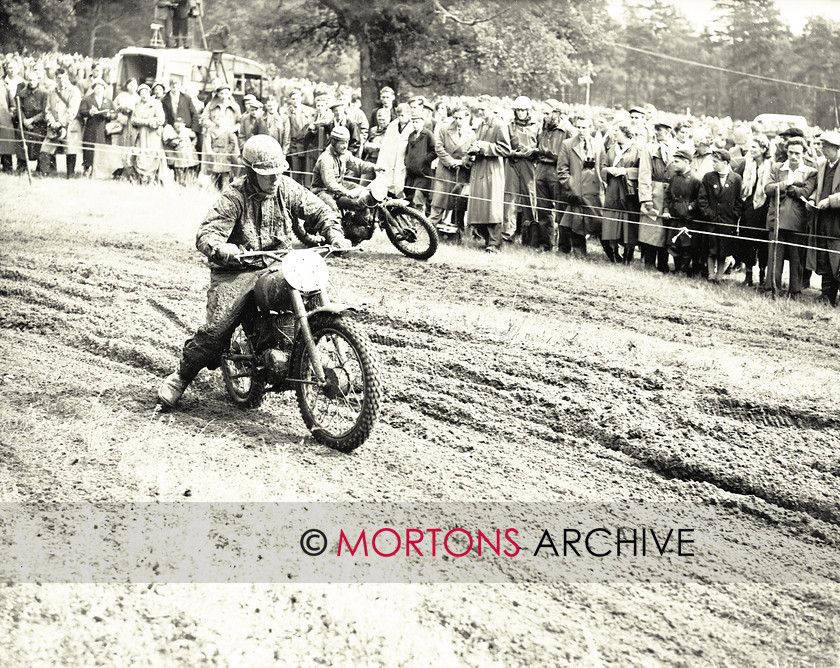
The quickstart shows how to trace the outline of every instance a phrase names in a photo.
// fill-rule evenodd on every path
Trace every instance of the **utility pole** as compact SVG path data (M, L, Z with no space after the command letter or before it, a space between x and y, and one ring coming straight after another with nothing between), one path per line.
M585 105L588 107L590 104L590 88L593 81L591 75L592 65L591 61L587 61L587 66L586 75L578 78L578 85L586 85L585 100Z

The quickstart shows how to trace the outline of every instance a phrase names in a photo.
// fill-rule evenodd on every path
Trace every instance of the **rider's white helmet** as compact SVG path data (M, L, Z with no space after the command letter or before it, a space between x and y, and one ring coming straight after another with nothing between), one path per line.
M530 111L532 107L531 99L526 96L519 96L514 100L513 107L514 110L519 110Z
M254 135L245 142L242 149L242 158L244 163L259 175L272 175L281 174L289 168L289 164L286 160L281 146L274 138L268 135Z
M349 141L350 139L350 133L347 127L339 125L336 125L332 130L330 134L330 140Z

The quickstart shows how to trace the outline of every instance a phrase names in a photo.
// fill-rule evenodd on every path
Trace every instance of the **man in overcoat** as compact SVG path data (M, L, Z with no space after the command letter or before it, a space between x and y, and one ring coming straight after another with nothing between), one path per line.
M669 178L668 167L672 159L672 151L669 141L671 134L671 123L663 118L654 121L655 141L648 144L640 155L638 188L640 205L639 242L646 268L656 267L661 273L668 273L667 227L661 215L664 206L665 194Z
M50 130L42 150L53 155L57 152L64 152L66 160L66 175L68 179L73 177L75 173L77 156L82 152L82 132L81 125L78 119L78 114L82 99L81 91L71 83L67 72L64 68L60 68L56 71L57 83L56 89L49 95L49 105L47 115L47 119ZM51 171L54 171L54 164L51 162Z
M176 117L182 118L186 126L192 130L196 135L198 147L202 146L200 118L192 98L183 91L181 80L175 77L170 77L170 89L163 97L161 101L165 116L166 124L174 126Z
M602 149L591 135L592 123L588 117L578 117L575 121L575 135L562 143L557 165L557 171L561 195L567 202L567 207L560 222L558 246L563 253L586 254L586 234L601 235L601 218L600 209L603 205L603 193L604 187L600 174L604 156Z
M470 190L467 214L469 223L483 239L485 243L485 250L490 253L497 253L502 241L502 225L504 221L504 200L505 178L503 159L509 155L511 150L510 136L507 125L490 107L490 100L486 95L479 98L476 114L482 121L476 132L476 138L467 153L472 163L470 181Z
M476 138L475 132L470 126L470 112L464 107L459 107L452 111L453 118L452 122L439 124L435 132L435 152L438 158L433 186L434 193L432 198L430 220L443 234L458 234L461 228L453 221L449 223L443 223L444 216L447 210L453 210L452 216L457 219L457 208L453 200L453 191L460 190L470 179L469 167L471 164L466 154Z
M840 167L840 133L833 131L823 133L820 139L825 161L818 166L816 186L810 200L816 208L812 209L806 267L822 276L821 299L837 306L838 288L840 284Z
M807 212L804 200L811 198L816 188L817 170L803 162L806 148L803 138L793 138L787 142L787 161L773 166L765 192L770 200L767 218L769 237L772 243L769 257L765 288L774 295L781 286L784 259L789 260L789 296L795 298L801 294L805 255L803 247L806 243Z
M411 120L413 130L408 139L405 156L406 173L405 196L416 208L425 214L431 199L431 164L436 157L435 148L435 139L430 130L425 127L425 117L420 111L414 111Z

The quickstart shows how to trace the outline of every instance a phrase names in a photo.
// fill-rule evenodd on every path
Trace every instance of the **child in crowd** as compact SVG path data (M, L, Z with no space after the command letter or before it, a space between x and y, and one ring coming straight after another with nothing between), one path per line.
M223 190L230 181L233 168L240 151L237 138L233 130L224 123L223 110L218 106L211 109L209 121L206 125L203 148L204 162L204 172L211 175L214 184L219 191Z
M182 117L177 117L173 126L167 126L164 130L164 141L167 148L167 162L174 172L176 182L182 185L186 185L193 180L195 169L199 163L195 146L196 140L196 133L188 127Z

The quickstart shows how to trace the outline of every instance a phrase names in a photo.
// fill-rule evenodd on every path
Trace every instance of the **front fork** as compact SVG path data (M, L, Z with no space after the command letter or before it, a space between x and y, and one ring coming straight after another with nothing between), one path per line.
M306 345L315 375L319 384L326 384L326 378L309 325L308 314L299 291L295 289L290 289L290 293L293 311L297 320L304 343ZM329 299L325 292L322 291L319 296L323 305L329 305Z

